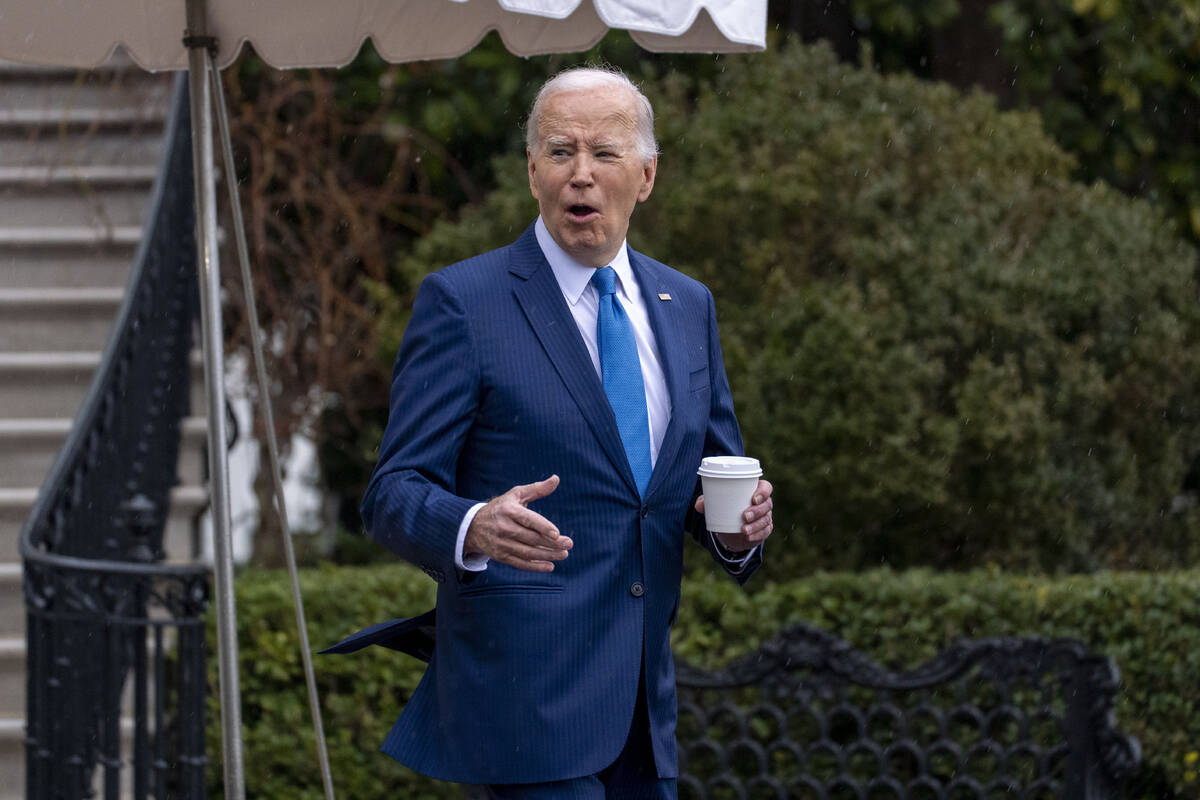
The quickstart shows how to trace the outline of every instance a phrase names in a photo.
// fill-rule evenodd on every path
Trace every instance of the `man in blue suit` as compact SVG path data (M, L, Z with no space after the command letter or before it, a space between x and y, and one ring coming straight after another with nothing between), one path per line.
M514 244L437 271L422 282L396 363L389 420L361 513L372 536L439 581L436 615L386 627L394 633L436 626L428 669L382 749L418 772L440 779L481 784L496 798L668 798L676 796L675 683L668 635L679 605L684 530L688 530L741 583L760 563L761 544L772 531L771 485L760 480L740 534L707 533L695 471L704 456L743 454L722 358L712 296L703 285L627 247L626 234L633 208L652 193L657 163L651 105L622 73L581 68L561 73L542 87L528 122L528 173L541 216Z

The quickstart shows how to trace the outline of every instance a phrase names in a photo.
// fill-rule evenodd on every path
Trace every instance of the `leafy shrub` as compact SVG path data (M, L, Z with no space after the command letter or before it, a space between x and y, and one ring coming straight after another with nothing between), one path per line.
M247 797L256 798L322 799L322 787L287 572L253 571L241 574L237 582L238 634L243 714L244 756ZM338 797L351 798L409 798L431 800L460 797L458 788L419 776L378 751L384 737L421 677L424 665L414 659L376 647L352 656L313 656L323 707L323 723ZM434 585L413 569L392 566L373 569L353 568L304 571L302 580L310 642L315 651L370 623L426 610L434 604ZM216 653L212 653L209 666L208 754L212 765L208 781L211 798L223 797ZM214 623L210 616L209 642L216 642Z
M1117 711L1119 728L1141 739L1145 763L1127 796L1139 800L1173 796L1198 797L1195 768L1200 733L1200 598L1195 571L1158 574L1112 573L1062 578L1016 576L988 570L959 574L878 570L861 575L821 574L785 583L751 582L746 593L714 569L686 580L674 644L677 655L711 669L753 648L791 622L809 622L834 632L891 668L916 667L960 636L1036 635L1079 639L1090 649L1114 657L1124 678ZM256 571L238 579L239 637L248 797L318 799L322 797L286 572ZM423 665L405 655L373 648L350 656L316 656L316 669L336 790L342 798L457 798L460 789L417 776L378 751L378 746L419 679ZM317 649L370 622L424 611L433 601L433 584L413 567L394 565L385 567L324 569L302 573L311 644ZM216 705L216 654L210 660L209 754L211 795L220 797L219 717Z
M662 154L654 196L634 214L631 244L706 282L717 298L727 365L749 452L761 458L777 488L777 529L769 569L776 578L825 567L1001 565L1019 569L1069 570L1196 563L1196 505L1179 496L1186 466L1200 448L1200 329L1195 254L1149 204L1070 180L1072 161L1042 132L1035 114L999 112L986 96L839 65L826 49L794 47L727 60L721 76L701 84L675 72L646 86L656 105ZM498 163L499 188L456 223L438 223L400 263L392 291L383 291L382 358L390 361L403 329L411 289L429 271L515 239L536 214L521 158Z

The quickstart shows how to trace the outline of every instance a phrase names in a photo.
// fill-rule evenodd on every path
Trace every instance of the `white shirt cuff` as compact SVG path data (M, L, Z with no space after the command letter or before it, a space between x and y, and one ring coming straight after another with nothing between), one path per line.
M724 555L727 550L713 532L709 530L709 534L714 545L714 550L717 555L722 561L731 566L738 567L743 567L751 557L759 548L761 544L756 545L743 553L738 553L736 557L731 557Z
M465 539L470 526L477 514L486 504L481 502L471 507L464 516L458 531L455 548L455 563L458 568L466 571L477 572L486 570L489 559L485 554L464 554Z

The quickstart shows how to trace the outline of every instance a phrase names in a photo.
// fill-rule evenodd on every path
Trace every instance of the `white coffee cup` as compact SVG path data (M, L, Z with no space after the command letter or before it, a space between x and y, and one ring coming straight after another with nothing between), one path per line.
M707 529L712 532L739 533L744 522L742 515L750 505L762 471L758 460L754 458L731 456L704 457L698 472L701 478Z

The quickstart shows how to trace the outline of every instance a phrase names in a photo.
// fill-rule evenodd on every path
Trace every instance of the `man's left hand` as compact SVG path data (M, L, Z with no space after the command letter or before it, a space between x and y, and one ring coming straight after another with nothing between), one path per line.
M752 504L742 513L743 523L740 533L713 533L722 546L733 552L740 552L748 550L764 542L773 531L773 502L771 498L773 488L770 482L760 479L752 499ZM702 494L695 503L696 512L704 514L704 498Z

